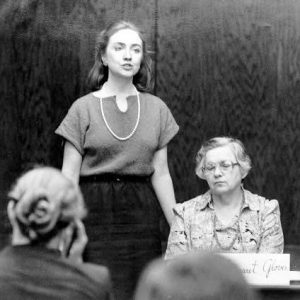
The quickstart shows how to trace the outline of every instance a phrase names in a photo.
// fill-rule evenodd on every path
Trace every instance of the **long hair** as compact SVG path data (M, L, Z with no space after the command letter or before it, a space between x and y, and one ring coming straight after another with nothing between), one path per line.
M152 60L150 56L150 53L147 49L146 42L141 31L138 28L138 27L131 23L126 21L119 21L109 25L107 28L100 32L96 39L95 52L95 59L94 64L88 75L87 81L90 88L94 91L100 89L105 82L107 81L108 77L108 67L103 65L102 59L102 55L104 55L110 38L113 34L123 29L130 29L137 32L142 41L143 56L139 71L134 75L133 79L133 83L139 91L145 92L149 92L153 89L152 66Z

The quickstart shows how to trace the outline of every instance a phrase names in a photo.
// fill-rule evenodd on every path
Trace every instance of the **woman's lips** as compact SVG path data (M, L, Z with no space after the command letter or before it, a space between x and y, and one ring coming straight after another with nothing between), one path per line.
M123 64L122 67L126 70L130 70L134 67L130 64Z

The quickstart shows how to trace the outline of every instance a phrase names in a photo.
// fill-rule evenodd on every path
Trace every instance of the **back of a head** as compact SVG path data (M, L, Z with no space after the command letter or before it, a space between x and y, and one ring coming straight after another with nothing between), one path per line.
M157 260L151 263L141 276L136 292L135 300L201 300L240 300L238 299L252 300L257 299L254 293L248 285L239 268L233 263L224 257L216 254L200 253L189 253L169 261Z
M78 186L70 180L65 177L59 170L51 167L38 167L27 172L18 179L11 190L8 195L10 199L14 200L14 217L23 234L32 241L38 241L50 235L71 222L77 219L82 219L86 214L82 195Z
M84 205L83 198L78 185L67 178L59 170L49 167L38 167L27 172L19 177L9 193L8 213L13 229L12 246L5 249L0 257L0 286L1 292L7 299L107 299L111 290L109 272L105 267L82 263L75 257L81 254L85 245L85 235L84 226L79 220L85 216L86 212ZM71 254L66 252L70 249L75 251ZM77 227L80 223L83 227Z

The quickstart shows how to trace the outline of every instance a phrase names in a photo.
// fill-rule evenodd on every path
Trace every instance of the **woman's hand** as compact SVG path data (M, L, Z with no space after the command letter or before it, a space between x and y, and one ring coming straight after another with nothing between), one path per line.
M81 220L76 220L73 226L72 236L73 238L69 247L69 250L67 254L67 257L71 260L77 263L81 263L83 262L82 255L84 251L88 241L88 238L85 229L84 225Z

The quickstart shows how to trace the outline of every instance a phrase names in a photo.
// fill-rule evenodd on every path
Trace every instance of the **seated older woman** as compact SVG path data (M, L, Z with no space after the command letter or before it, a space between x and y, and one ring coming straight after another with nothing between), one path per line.
M39 167L28 172L19 178L9 194L8 213L10 222L12 226L12 246L8 246L0 252L0 286L1 294L6 299L73 299L107 299L111 296L110 277L106 267L83 263L81 256L86 244L87 240L83 224L81 220L86 213L82 196L78 186L62 175L61 171L48 167Z
M165 258L168 259L193 250L201 250L238 253L283 253L283 234L280 219L279 206L277 200L269 200L261 196L254 194L243 188L242 181L247 175L251 167L251 161L245 150L244 146L239 140L228 137L215 137L203 144L196 157L196 174L201 178L207 181L209 189L206 193L188 201L177 205L174 210L175 217L171 227Z

